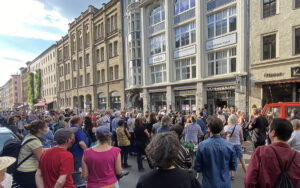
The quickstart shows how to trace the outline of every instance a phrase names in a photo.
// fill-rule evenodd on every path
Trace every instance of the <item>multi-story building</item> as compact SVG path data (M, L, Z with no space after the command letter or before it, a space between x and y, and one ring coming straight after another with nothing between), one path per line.
M28 75L27 68L25 67L21 67L23 68L20 68L21 86L21 90L22 100L22 105L28 105L27 101L28 97Z
M125 78L126 101L126 106L133 108L143 108L143 102L141 97L142 89L142 80L143 76L142 71L142 60L141 51L142 47L141 38L141 13L139 5L140 5L140 0L127 0L122 3L123 14L124 12L123 20L124 24L123 25L123 37L124 45L123 43L124 53L124 68L126 79Z
M116 109L124 108L124 89L122 45L121 18L121 4L119 0L113 0L108 3L103 5L99 10L91 6L70 24L68 34L61 40L57 42L58 74L58 83L60 108L73 107L77 107L80 109L99 109L103 110L107 108Z
M14 109L21 105L22 103L21 85L21 82L20 75L16 74L18 75L11 75L11 79L8 82L9 87L8 106L10 109Z
M251 94L250 99L251 105L263 106L268 103L300 101L300 19L296 19L300 16L300 0L292 0L288 1L284 0L266 0L264 1L251 1L250 16L251 16L250 33L250 56ZM291 109L287 110L290 114Z
M3 97L2 104L3 102L2 106L3 104L3 109L6 110L10 109L9 100L9 81L7 81L3 87Z
M4 110L3 97L4 88L2 87L0 87L0 110L3 111Z
M230 107L235 106L242 111L246 111L247 101L247 91L243 83L246 82L247 75L248 55L248 26L249 22L248 7L248 1L225 0L221 1L213 0L208 1L184 0L171 1L159 0L143 0L140 5L141 9L141 36L143 43L142 56L143 68L143 106L145 110L160 110L197 111L198 108L206 106L209 114L215 113L215 108L226 106Z

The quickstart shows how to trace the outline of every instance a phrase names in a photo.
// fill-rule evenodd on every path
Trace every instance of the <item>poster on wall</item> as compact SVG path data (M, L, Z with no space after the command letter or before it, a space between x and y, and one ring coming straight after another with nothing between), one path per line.
M196 105L194 103L192 106L192 110L195 111L196 111Z
M182 105L182 110L186 110L186 109L185 105Z
M189 111L190 110L190 106L188 105L186 105L186 110Z

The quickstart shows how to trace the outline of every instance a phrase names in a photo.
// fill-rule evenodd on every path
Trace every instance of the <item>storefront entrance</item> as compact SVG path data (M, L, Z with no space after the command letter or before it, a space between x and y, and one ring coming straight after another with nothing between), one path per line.
M230 107L234 107L235 105L235 91L233 90L226 90L222 91L207 91L207 96L208 114L211 115L212 115L216 113L218 108L220 107L222 108L225 106Z
M186 113L196 111L196 103L195 96L191 95L189 96L175 96L175 109L176 111L180 111Z
M150 110L153 111L157 112L163 109L166 110L167 110L166 95L166 93L151 93L150 96Z

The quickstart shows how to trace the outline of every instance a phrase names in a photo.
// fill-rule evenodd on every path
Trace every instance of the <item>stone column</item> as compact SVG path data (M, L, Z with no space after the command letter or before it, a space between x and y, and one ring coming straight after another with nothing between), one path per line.
M204 88L203 83L204 82L198 82L196 88L196 109L197 107L196 111L197 115L199 113L199 109L204 108L204 104L208 103L207 102L207 94Z
M175 97L172 86L167 86L166 89L167 91L166 96L167 112L168 114L172 108L173 111L175 108Z
M150 95L147 90L148 89L143 89L143 109L144 113L146 110L150 110Z

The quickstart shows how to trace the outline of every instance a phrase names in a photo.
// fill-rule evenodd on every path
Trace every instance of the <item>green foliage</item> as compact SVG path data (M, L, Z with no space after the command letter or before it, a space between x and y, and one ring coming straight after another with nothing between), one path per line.
M33 94L33 74L32 72L28 72L28 99L29 105L30 103L32 107L33 105L33 99L34 101Z
M257 108L257 107L254 103L251 108L254 109L252 108Z
M41 78L41 70L39 69L36 70L35 79L35 94L34 98L35 100L39 99L40 95Z

